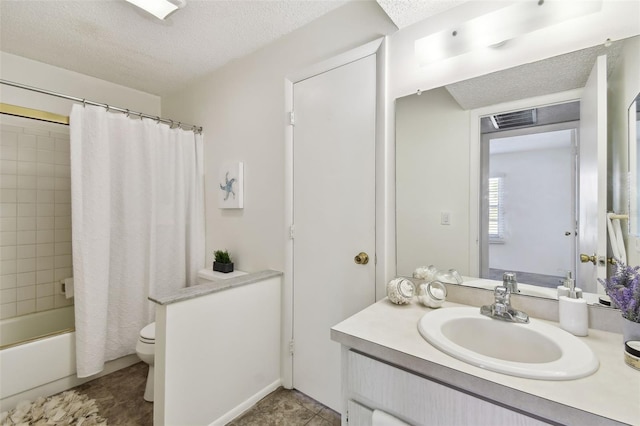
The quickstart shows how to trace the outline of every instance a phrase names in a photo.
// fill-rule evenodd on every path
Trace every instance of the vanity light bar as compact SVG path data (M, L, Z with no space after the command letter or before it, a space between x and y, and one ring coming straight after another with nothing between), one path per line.
M531 1L518 1L518 3L478 17L465 22L454 29L447 29L420 39L416 40L414 46L415 56L420 66L460 55L478 49L493 46L498 47L509 40L528 33L566 21L600 11L602 7L602 0L586 1L546 0Z

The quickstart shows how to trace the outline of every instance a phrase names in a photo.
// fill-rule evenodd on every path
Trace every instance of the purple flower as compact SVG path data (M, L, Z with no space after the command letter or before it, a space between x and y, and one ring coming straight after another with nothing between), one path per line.
M607 294L620 309L623 317L634 322L640 322L640 266L630 267L616 259L616 271L614 275L606 280L598 279L605 289Z

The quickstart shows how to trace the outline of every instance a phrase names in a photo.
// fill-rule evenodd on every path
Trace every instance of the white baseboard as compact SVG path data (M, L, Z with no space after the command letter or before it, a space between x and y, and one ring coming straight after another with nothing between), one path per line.
M0 412L8 411L16 407L19 402L25 400L32 401L40 397L47 397L61 392L116 371L130 366L140 361L136 354L131 354L112 361L107 362L103 371L95 375L84 378L79 378L74 374L34 388L12 395L0 400Z
M222 416L210 424L209 426L221 426L225 425L245 412L255 405L259 401L282 385L282 380L278 379L249 398L245 401L226 413Z

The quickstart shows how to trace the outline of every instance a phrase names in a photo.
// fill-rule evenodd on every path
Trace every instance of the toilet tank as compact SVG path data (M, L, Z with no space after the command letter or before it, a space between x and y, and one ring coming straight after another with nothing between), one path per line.
M202 269L198 271L198 284L202 284L207 282L216 281L232 278L243 275L246 275L247 273L243 271L235 270L229 273L223 273L215 271L208 269Z

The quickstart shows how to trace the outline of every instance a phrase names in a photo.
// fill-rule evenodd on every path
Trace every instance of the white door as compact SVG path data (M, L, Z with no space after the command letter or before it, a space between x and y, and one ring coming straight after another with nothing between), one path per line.
M576 238L575 234L576 214L576 128L569 128L566 122L559 125L549 125L487 135L481 143L488 144L488 177L484 188L483 209L487 218L483 223L483 235L490 235L483 242L485 249L482 254L484 278L500 280L504 271L516 271L520 282L555 288L568 271L575 277L576 261Z
M606 278L607 233L606 228L607 185L607 74L606 55L598 57L584 90L581 100L579 167L583 170L597 170L597 173L580 173L580 200L578 237L579 243L579 252L588 256L594 255L602 260L596 265L590 262L579 264L577 274L577 284L591 292L603 292L602 286L597 283L596 278Z
M293 327L294 343L293 366L293 387L335 410L340 412L341 368L339 344L330 340L330 327L375 302L375 119L376 97L376 57L372 55L294 84L295 124L293 130L293 219L295 233L293 243ZM354 259L361 251L369 255L368 264L356 264Z

